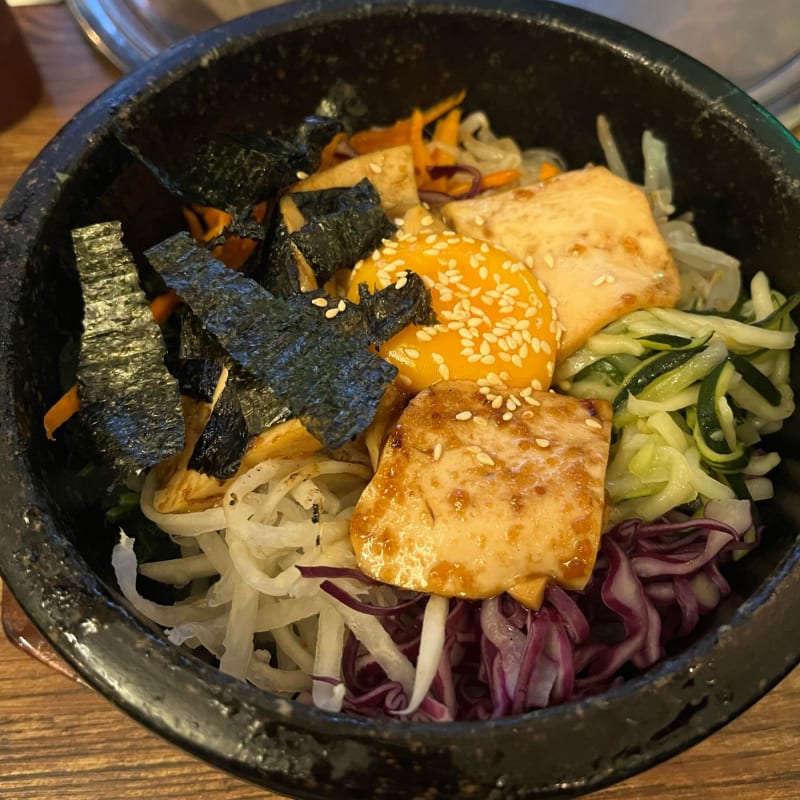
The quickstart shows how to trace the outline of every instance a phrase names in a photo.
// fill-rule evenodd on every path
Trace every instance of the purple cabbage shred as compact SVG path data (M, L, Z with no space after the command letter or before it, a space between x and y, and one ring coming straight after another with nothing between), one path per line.
M429 694L415 713L404 718L421 721L482 720L517 714L599 693L658 662L672 646L695 630L704 614L708 614L732 590L719 569L734 551L747 551L758 543L743 541L752 520L736 526L713 518L695 519L674 512L668 517L652 523L628 519L604 534L592 578L584 591L572 592L550 585L540 610L530 610L507 595L479 601L451 599L443 654ZM374 658L350 635L343 655L343 678L347 688L344 709L364 716L385 716L406 708L408 700L400 684L389 680ZM411 600L391 610L374 610L402 652L414 663L418 653L424 604Z

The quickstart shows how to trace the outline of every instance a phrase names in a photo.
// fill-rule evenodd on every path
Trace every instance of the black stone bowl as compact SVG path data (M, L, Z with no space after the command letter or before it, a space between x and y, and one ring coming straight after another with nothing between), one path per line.
M110 130L118 119L159 134L165 157L188 146L194 134L218 129L273 129L310 113L336 77L356 84L375 121L390 121L464 86L470 106L487 110L496 131L514 135L521 143L554 145L574 166L602 158L594 132L596 114L607 113L634 174L642 167L638 141L646 127L668 142L679 209L693 209L702 239L741 257L747 275L762 268L785 294L800 288L800 147L791 135L732 85L682 54L624 26L567 7L541 2L352 2L328 0L278 6L190 39L121 80L74 119L39 156L9 196L2 213L1 406L2 433L0 562L3 577L35 624L87 682L149 728L219 767L285 794L306 798L512 798L576 795L610 784L671 756L720 727L763 695L797 663L800 638L800 461L800 429L795 415L779 438L785 459L776 476L777 497L763 509L769 531L762 547L729 574L735 594L686 649L621 687L589 700L494 722L434 725L362 719L318 712L225 677L136 616L117 593L108 565L112 536L97 517L77 508L72 450L65 435L49 443L42 432L42 413L72 379L60 375L60 352L80 328L80 302L69 244L69 229L97 220L120 219L135 250L154 243L181 224L177 208L120 146Z

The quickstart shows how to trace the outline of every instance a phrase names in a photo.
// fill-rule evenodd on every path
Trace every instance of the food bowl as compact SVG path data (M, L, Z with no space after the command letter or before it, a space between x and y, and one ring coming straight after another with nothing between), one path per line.
M574 796L609 785L682 751L726 723L770 689L798 662L800 634L800 509L797 499L800 441L797 414L786 423L779 442L785 460L775 475L776 497L763 508L768 534L759 549L730 570L734 592L686 647L643 674L599 696L505 719L438 724L369 719L324 712L275 696L221 674L191 652L174 646L129 608L114 584L109 557L114 538L99 516L73 502L79 477L65 436L47 442L40 419L64 387L60 351L80 328L80 301L69 230L97 220L120 219L134 251L156 243L180 226L179 208L119 143L112 130L121 119L133 130L158 131L163 155L178 154L194 134L220 130L274 128L295 123L312 110L336 77L356 85L375 122L388 122L460 88L467 88L470 107L487 110L495 128L525 143L553 145L572 166L602 159L594 124L600 112L611 118L624 157L636 173L641 132L648 128L667 141L679 208L693 210L702 239L741 258L747 276L764 269L776 287L787 294L800 288L800 148L794 138L742 92L695 61L631 29L571 8L535 2L349 2L299 2L260 12L186 41L124 78L77 116L37 158L9 196L2 213L2 522L0 560L3 578L37 627L87 682L144 725L220 768L282 793L302 798L478 797L482 798Z

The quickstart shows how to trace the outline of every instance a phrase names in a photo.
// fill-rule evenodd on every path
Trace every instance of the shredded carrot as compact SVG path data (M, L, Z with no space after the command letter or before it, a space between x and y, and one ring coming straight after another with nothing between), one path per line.
M417 179L417 183L425 181L428 177L427 167L430 163L430 157L423 137L424 127L424 121L423 112L416 108L411 116L410 137L410 142Z
M190 233L193 238L197 240L202 240L205 232L199 213L192 207L184 207L182 211Z
M427 125L448 113L452 109L462 104L466 96L466 90L461 90L441 100L423 112L424 123Z
M458 108L453 108L445 115L437 121L432 139L432 143L455 149L458 145L459 137L459 128L461 120L461 110Z
M367 129L353 134L348 141L351 147L360 155L409 143L410 118L399 120L393 125L387 128L373 129Z
M43 422L46 435L49 440L55 441L54 432L77 412L80 408L80 400L78 394L78 387L76 383L67 390L56 403L52 405L45 415Z
M150 309L156 322L160 324L166 321L177 306L181 302L179 297L175 291L171 289L166 292L156 297L150 302Z
M481 181L481 185L483 189L497 188L513 182L521 177L521 173L515 169L508 169L497 171L483 175Z
M561 171L557 165L547 161L543 161L540 167L539 180L546 180L560 174Z
M349 143L358 154L364 154L405 144L412 144L412 129L414 124L414 114L420 114L422 127L429 125L461 104L467 94L463 90L435 103L436 104L424 110L415 109L414 113L409 117L397 120L393 125L384 128L368 129L353 134L349 139Z
M319 171L322 171L331 167L338 163L336 152L339 144L347 139L347 134L343 131L334 136L328 144L322 149Z

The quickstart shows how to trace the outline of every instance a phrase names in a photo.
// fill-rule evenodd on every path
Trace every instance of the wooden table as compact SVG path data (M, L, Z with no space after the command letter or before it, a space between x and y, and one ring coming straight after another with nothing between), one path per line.
M277 798L274 794L235 779L176 749L134 722L94 692L28 655L0 634L0 798L12 800L128 800L158 796L160 800L217 799L235 800ZM683 797L716 800L797 800L800 796L800 668L796 670L758 704L698 746L622 784L592 795L590 800L678 800ZM84 104L119 77L119 72L92 50L63 4L14 9L40 69L45 87L39 103L24 119L0 135L0 201L5 197L15 180L48 139Z

